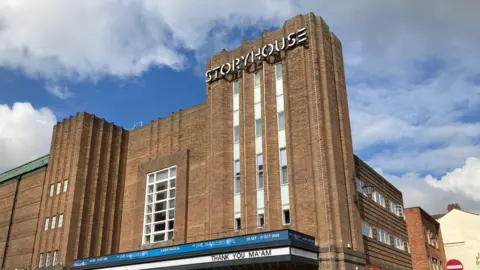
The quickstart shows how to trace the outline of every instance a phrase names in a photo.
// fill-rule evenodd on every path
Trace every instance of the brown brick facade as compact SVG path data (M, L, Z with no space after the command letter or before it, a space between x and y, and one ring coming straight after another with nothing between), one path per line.
M420 207L411 208L405 209L408 230L409 240L412 258L413 269L417 270L442 269L446 269L446 258L440 225L436 220L427 213ZM432 264L436 262L439 268L433 268ZM432 240L432 236L434 236L434 240Z
M280 29L270 32L264 31L259 39L250 42L246 41L237 49L216 54L207 62L207 69L212 69L305 27L308 38L307 44L281 52L273 62L259 62L236 74L239 84L240 155L241 171L240 186L241 230L234 231L234 165L232 108L233 104L232 80L222 79L207 84L206 102L157 120L137 129L127 131L93 115L82 113L58 123L54 129L49 163L43 186L38 190L37 223L29 227L36 231L30 254L32 270L37 267L40 253L59 250L59 263L70 266L75 259L198 241L236 235L289 228L315 237L320 253L319 269L363 269L366 263L392 269L411 269L410 255L362 236L360 221L365 219L384 227L407 239L407 232L404 220L380 209L366 197L358 199L355 176L367 179L403 206L402 194L353 155L345 78L341 44L322 18L309 14L297 16L287 21ZM146 181L146 174L177 165L177 177L174 239L166 242L142 245ZM282 63L286 142L288 171L288 191L291 225L283 225L279 156L279 141L274 63ZM262 145L265 187L263 191L265 218L265 228L257 227L257 206L254 92L254 71L260 72L261 97ZM44 230L45 217L64 214L63 228ZM5 234L3 224L8 223L11 204L7 196L1 196L5 206L0 223L0 245ZM49 186L69 179L68 191L49 197ZM0 189L0 193L10 194L17 183L12 181Z

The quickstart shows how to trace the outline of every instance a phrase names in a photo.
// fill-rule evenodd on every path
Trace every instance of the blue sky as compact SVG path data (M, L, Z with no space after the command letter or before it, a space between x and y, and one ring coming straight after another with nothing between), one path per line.
M480 23L476 11L480 9L480 2L472 0L456 5L452 2L424 1L417 3L376 1L372 0L350 1L286 0L200 1L118 1L114 0L70 2L51 0L43 2L3 0L0 4L0 113L0 172L49 152L52 127L57 121L81 111L89 112L129 129L136 123L149 121L205 101L204 73L206 60L212 53L237 47L243 39L256 39L263 29L276 29L286 20L298 14L312 12L323 17L342 42L343 46L355 152L403 191L406 205L419 205L433 212L441 212L454 199L469 210L480 212L480 113L480 37L476 28Z

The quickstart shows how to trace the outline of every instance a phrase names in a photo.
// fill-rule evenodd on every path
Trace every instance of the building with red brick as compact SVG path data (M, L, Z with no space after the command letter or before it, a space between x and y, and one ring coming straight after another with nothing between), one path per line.
M407 248L407 226L404 219L402 193L360 159L353 154L341 43L321 18L311 14L295 16L273 32L264 31L258 40L243 42L239 48L214 54L207 63L205 102L132 130L127 130L92 114L80 113L55 124L47 163L7 173L1 183L0 252L3 268L9 269L21 267L53 269L221 269L239 265L249 269L268 267L274 269L411 269L411 257Z
M412 264L414 270L441 270L446 269L446 259L443 240L440 225L437 221L420 207L414 207L412 208L406 208L405 212L407 224L410 249L411 252Z

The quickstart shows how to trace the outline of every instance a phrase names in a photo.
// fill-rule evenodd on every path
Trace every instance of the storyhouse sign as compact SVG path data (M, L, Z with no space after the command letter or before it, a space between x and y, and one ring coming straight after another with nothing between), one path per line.
M287 50L300 45L305 44L308 37L306 32L306 28L302 28L295 32L293 32L272 43L267 44L262 47L252 51L243 56L233 59L232 62L228 62L222 65L206 71L206 82L209 83L217 80L227 75L244 69L254 62L264 60L268 57L275 53Z

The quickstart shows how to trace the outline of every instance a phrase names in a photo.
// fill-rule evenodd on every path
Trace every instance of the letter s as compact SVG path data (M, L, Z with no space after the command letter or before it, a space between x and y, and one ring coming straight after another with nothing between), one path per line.
M212 70L207 70L206 73L206 83L210 82L212 80L211 71Z

